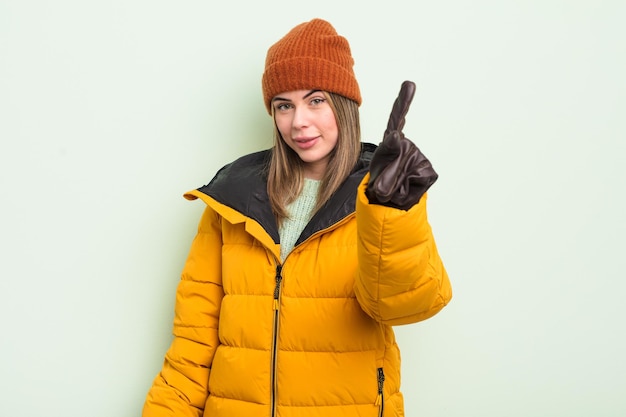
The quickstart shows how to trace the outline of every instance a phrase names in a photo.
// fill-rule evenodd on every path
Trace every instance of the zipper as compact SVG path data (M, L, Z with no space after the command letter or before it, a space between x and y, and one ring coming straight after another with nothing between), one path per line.
M276 413L277 382L276 380L278 340L279 329L280 299L282 284L282 265L276 258L276 265L275 284L273 296L273 328L271 352L271 371L270 412L270 417L275 417ZM299 246L307 242L320 235L336 228L348 221L356 214L351 213L325 229L319 230L308 237L297 246ZM379 387L379 397L382 397L382 389ZM289 257L291 253L286 256L284 263ZM382 368L379 368L379 374L382 374ZM380 416L382 417L382 406ZM382 378L384 379L384 374Z
M375 404L375 405L379 406L379 416L382 417L384 410L384 382L385 378L383 369L382 367L377 369L378 392L377 398Z
M275 285L273 297L274 298L273 305L273 309L276 313L279 309L279 301L282 278L281 271L282 273L282 265L278 264L277 263L276 270L275 281Z
M280 297L282 278L282 265L277 262L275 278L275 285L273 297L273 309L274 313L273 322L272 348L271 353L271 381L270 406L271 412L270 417L274 417L276 413L276 403L277 385L276 380L277 358L277 347L279 323L279 313Z

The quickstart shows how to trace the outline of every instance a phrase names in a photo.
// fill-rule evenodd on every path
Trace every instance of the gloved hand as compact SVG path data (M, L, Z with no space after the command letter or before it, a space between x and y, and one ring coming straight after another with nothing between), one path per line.
M406 138L402 132L405 122L405 118L415 92L415 83L406 80L402 85L398 96L394 103L383 139L373 155L370 165L370 178L366 190L366 195L370 203L377 204L407 210L417 203L430 186L437 180L438 176L430 162L421 152L413 142Z

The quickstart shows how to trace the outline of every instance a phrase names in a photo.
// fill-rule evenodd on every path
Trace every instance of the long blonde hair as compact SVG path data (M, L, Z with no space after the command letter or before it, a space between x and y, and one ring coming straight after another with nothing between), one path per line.
M360 122L358 104L352 100L337 94L324 92L333 111L339 131L337 144L331 152L327 168L322 180L314 212L320 209L331 197L349 175L359 158L361 146ZM286 206L295 200L302 190L304 179L304 163L299 157L283 140L275 124L274 125L274 145L268 170L268 182L267 189L272 209L279 226L288 215ZM272 108L272 119L275 113Z

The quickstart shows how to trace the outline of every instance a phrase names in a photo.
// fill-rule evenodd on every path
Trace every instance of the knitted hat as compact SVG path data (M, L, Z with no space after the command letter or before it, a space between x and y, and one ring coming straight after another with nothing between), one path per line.
M265 69L262 79L262 85L264 100L267 110L271 115L271 101L277 94L290 91L315 89L336 93L361 104L361 96L359 87L353 71L354 61L352 57L348 41L337 33L331 24L321 19L315 19L298 25L268 49L266 58Z

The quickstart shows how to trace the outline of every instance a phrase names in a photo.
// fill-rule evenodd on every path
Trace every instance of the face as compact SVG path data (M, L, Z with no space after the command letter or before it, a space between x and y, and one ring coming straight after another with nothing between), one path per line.
M326 169L331 152L336 146L338 139L338 128L334 114L330 105L323 92L318 90L298 90L278 94L272 101L276 126L286 144L295 151L305 164L305 177L313 179L321 179Z

